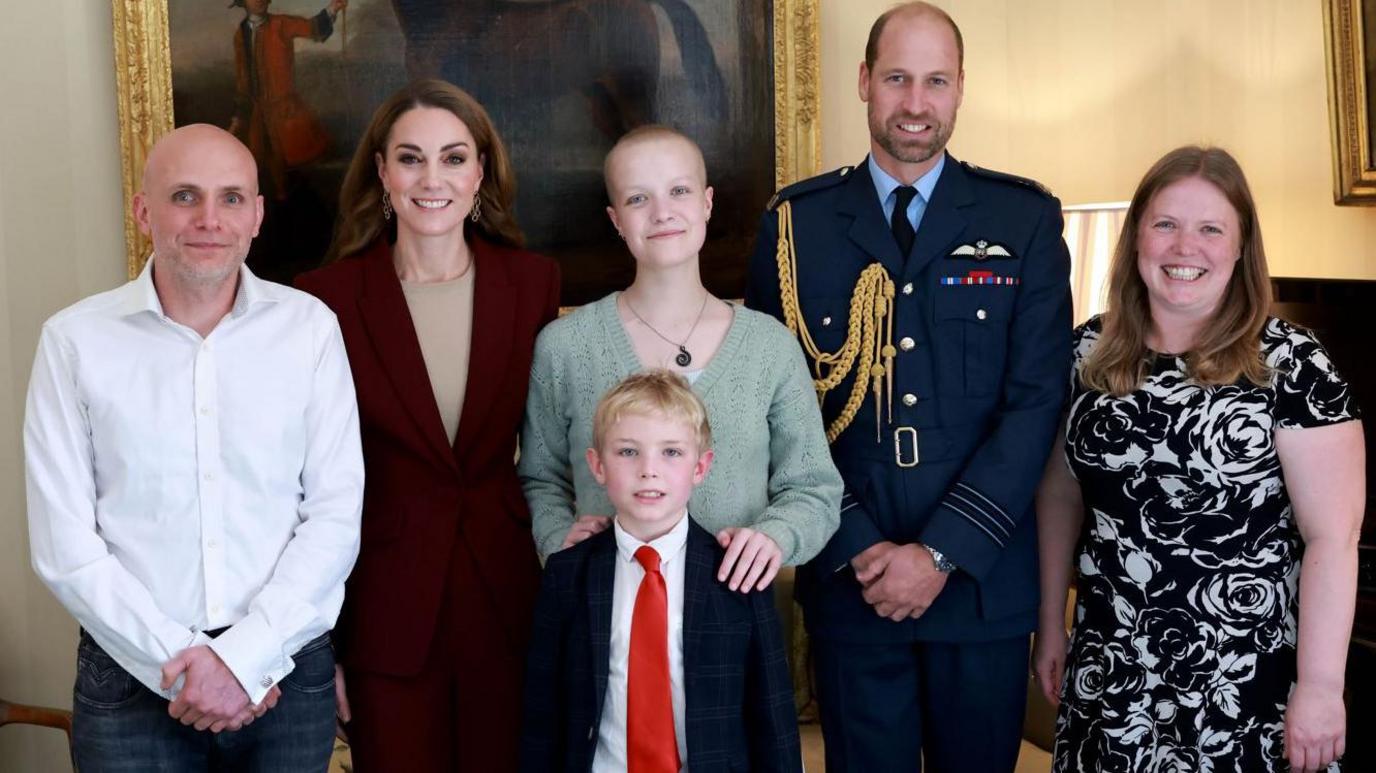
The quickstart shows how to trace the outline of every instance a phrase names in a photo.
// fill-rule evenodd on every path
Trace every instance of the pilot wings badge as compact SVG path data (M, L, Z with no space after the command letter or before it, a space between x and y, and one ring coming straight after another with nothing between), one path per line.
M970 244L963 244L955 248L950 254L949 258L963 258L984 261L992 259L1017 259L1004 244L993 243L982 239Z

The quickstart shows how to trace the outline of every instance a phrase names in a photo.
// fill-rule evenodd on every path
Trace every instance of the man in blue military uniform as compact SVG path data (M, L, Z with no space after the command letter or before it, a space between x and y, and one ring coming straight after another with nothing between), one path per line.
M960 163L945 153L963 91L963 47L959 30L945 12L925 3L908 3L876 20L859 74L859 94L867 102L872 152L863 164L810 179L780 191L765 213L751 265L747 305L776 314L797 333L815 369L836 464L846 481L840 531L798 577L798 591L813 644L828 773L920 770L973 772L1013 770L1017 759L1026 688L1028 635L1035 627L1038 598L1033 498L1062 407L1071 359L1071 305L1059 202L1034 182Z

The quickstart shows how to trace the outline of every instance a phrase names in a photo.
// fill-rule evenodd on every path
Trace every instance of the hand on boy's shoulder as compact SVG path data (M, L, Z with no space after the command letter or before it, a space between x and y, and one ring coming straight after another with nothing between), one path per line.
M576 518L571 528L561 544L560 550L566 549L582 542L594 535L606 530L611 526L612 518L604 515L581 515Z
M566 545L548 556L545 563L546 568L556 563L581 562L595 549L598 544L604 541L615 542L613 532L608 526L600 529L596 529L580 537L574 544ZM611 518L605 519L609 525Z

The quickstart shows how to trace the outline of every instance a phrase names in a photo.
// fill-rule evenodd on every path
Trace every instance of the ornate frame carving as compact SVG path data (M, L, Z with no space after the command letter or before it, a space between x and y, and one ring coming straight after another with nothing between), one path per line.
M138 187L138 176L151 143L173 127L171 69L168 26L168 0L113 0L114 46L124 197L127 210ZM780 187L816 173L820 159L819 0L774 0L774 36L775 130L776 184ZM140 271L152 245L138 230L130 212L126 210L125 233L128 272L131 278Z
M776 0L774 7L774 63L776 188L816 174L821 162L819 0Z
M115 67L125 213L126 260L130 279L137 275L151 249L151 242L138 229L132 217L132 200L139 188L138 178L148 150L156 139L173 128L170 50L168 32L167 0L112 0Z
M1364 18L1361 0L1326 0L1323 7L1324 12L1328 94L1333 160L1334 200L1338 205L1376 205L1376 161L1372 156L1371 118L1369 114L1366 67L1368 57L1376 53L1366 51L1364 31L1367 24L1376 22Z

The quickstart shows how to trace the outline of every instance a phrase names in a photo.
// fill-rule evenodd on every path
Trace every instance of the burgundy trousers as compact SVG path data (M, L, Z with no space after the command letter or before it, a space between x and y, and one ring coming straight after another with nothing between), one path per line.
M465 545L456 541L434 641L421 672L413 676L401 677L379 674L345 666L345 681L353 720L346 726L356 773L514 773L518 767L522 684L526 653L514 651L506 631L496 627L473 625L471 621L498 619ZM478 695L472 686L478 673L488 686L500 679L507 688Z

